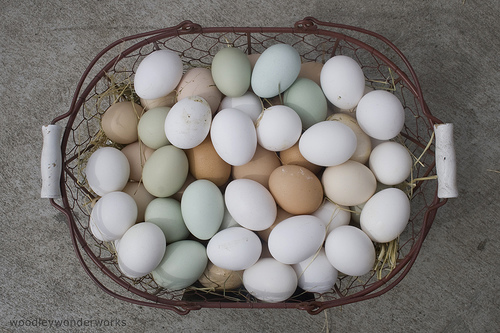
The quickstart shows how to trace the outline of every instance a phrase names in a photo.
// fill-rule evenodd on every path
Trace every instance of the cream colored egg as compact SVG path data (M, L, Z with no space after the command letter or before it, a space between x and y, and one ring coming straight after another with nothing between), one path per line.
M357 142L356 148L353 154L349 159L365 164L368 160L370 156L372 146L370 137L365 133L362 130L354 117L343 113L337 113L330 116L327 120L332 121L338 121L346 125L353 131L356 136Z
M205 99L210 106L213 115L215 114L222 99L222 94L216 86L212 77L210 69L199 67L191 68L185 73L176 89L177 93L177 100L181 100L186 97L193 96L199 96Z

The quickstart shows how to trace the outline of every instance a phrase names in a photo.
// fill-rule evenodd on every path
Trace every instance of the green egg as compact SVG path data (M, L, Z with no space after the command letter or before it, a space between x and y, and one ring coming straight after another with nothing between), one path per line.
M215 184L208 180L201 179L193 182L184 191L181 201L181 209L184 221L189 231L196 237L201 240L208 240L219 230L224 216L224 199L220 190Z
M218 89L226 96L233 97L239 97L245 94L248 90L250 86L251 74L252 71L250 62L246 54L238 48L232 47L226 47L217 52L212 61L211 70L213 80Z
M145 211L145 221L154 223L161 228L165 236L167 243L172 243L176 241L186 239L189 235L189 231L184 222L182 215L180 202L172 198L156 198L149 203Z
M138 131L139 137L144 144L149 147L153 149L157 149L161 147L170 144L168 140L165 133L164 125L167 114L171 107L158 107L148 110L140 119L138 125Z
M142 179L144 186L149 193L157 197L168 197L174 194L182 188L187 177L188 171L189 170L187 157L184 151L172 145L167 145L155 150L147 160L144 165L142 175Z
M327 116L327 101L319 85L310 79L304 78L298 78L285 92L283 97L285 105L293 109L297 112L301 119L304 129L306 129L318 122L325 120Z

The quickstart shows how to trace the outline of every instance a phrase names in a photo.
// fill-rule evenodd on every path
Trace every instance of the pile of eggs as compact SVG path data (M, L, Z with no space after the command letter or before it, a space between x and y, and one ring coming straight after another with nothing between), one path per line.
M216 290L230 290L242 286L258 299L267 302L279 302L290 298L298 287L308 292L323 293L332 289L339 274L361 276L373 269L375 261L375 244L390 242L398 237L409 221L410 203L406 194L396 186L410 177L412 159L406 148L393 140L404 127L404 108L396 95L384 90L374 90L366 86L363 70L355 60L345 55L334 56L325 63L302 62L299 53L289 44L274 44L261 54L248 56L236 47L224 47L216 53L210 68L195 67L184 71L182 61L177 53L167 50L157 50L145 57L138 66L134 79L134 89L142 102L121 101L110 106L101 117L102 128L109 139L125 146L121 150L108 146L97 149L88 160L85 171L88 185L100 197L92 209L89 225L95 239L115 243L119 268L125 276L135 279L150 274L158 285L168 290L179 290L197 283ZM264 109L264 100L272 105Z

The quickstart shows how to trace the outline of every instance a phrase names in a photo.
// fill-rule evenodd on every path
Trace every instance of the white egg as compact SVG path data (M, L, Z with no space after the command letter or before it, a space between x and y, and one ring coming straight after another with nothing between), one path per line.
M227 96L223 98L219 106L219 110L228 108L232 108L237 109L246 113L255 123L262 111L263 107L262 103L259 97L252 92L248 91L243 95L239 97L231 97Z
M375 90L368 93L362 97L358 104L356 112L356 118L361 129L369 136L379 140L388 140L394 138L400 133L404 126L405 118L404 108L399 99L393 94L384 90Z
M234 179L227 185L224 196L226 206L228 211L237 223L250 230L259 231L269 228L275 221L277 214L277 206L275 201L268 189L256 181L248 179Z
M124 188L128 181L130 173L130 165L126 156L118 149L111 147L102 147L93 152L87 162L85 172L88 184L90 187L97 195L102 196L109 192L120 191Z
M286 264L296 264L306 259L318 251L325 239L326 233L326 227L322 220L312 215L298 215L286 219L282 221L274 227L270 234L267 242L271 255L277 260Z
M161 261L164 255L166 247L166 239L161 229L155 224L148 222L141 222L128 229L120 240L117 254L119 267L122 273L131 278L138 278L146 275L152 272L158 265Z
M298 280L298 286L306 291L320 293L331 291L334 286L338 276L338 271L332 266L327 257L324 248L321 248L318 253L313 254L312 256L292 266L297 274Z
M257 136L254 123L250 117L242 111L228 108L220 111L216 114L212 122L210 133L212 143L218 155L227 163L234 166L242 165L247 163L251 160L255 153L257 145Z
M327 228L327 235L335 228L342 225L348 225L350 221L351 217L348 207L342 206L328 200L324 200L321 206L314 212L312 214L322 220Z
M106 194L97 201L91 212L89 224L93 235L98 239L104 241L112 241L121 238L126 231L136 222L138 211L137 205L135 201L131 196L124 192L118 191L114 191Z
M350 276L361 276L367 273L373 268L375 261L375 248L370 238L361 230L355 227L348 225L335 228L327 237L325 243L325 252L329 261L338 271Z
M183 74L183 66L182 61L178 54L169 50L157 50L145 57L140 63L137 69L134 79L134 87L135 91L139 97L148 100L155 99L166 96L174 90L180 81Z
M347 161L352 156L356 149L357 145L357 139L355 133L346 125L336 121L323 121L315 124L308 128L302 135L299 140L299 150L305 159L314 164L327 167L341 164Z
M386 185L394 185L399 184L406 180L410 175L413 163L412 158L406 147L396 142L388 141L376 146L371 152L369 160L369 166L378 181Z
M364 93L365 87L365 78L362 69L356 61L348 56L342 55L338 55L329 59L322 68L320 76L321 87L328 100L335 106L341 109L352 109L357 105Z
M204 141L208 134L211 126L212 114L210 106L204 98L197 96L189 96L175 103L167 114L165 121L165 133L167 138L171 144L181 149L190 149L195 147Z
M209 241L207 247L207 254L210 261L217 266L226 269L236 271L245 269L256 263L262 252L262 245L260 239L253 231L240 227L233 227L219 231Z
M292 108L282 105L275 105L264 110L259 117L256 124L257 140L259 145L268 150L273 151L283 151L293 146L298 140L302 132L302 125L300 117Z
M410 215L410 202L407 196L402 190L395 188L387 188L373 195L365 204L361 212L360 219L361 228L373 241L381 243L389 242L397 238L406 227L408 223Z
M251 295L264 302L275 303L283 301L291 297L297 288L297 276L294 269L289 265L281 263L273 258L262 258L249 268L243 272L243 284L245 288Z

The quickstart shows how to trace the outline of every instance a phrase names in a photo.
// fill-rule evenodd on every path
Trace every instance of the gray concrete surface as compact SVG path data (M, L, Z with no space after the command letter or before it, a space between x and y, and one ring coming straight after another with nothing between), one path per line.
M23 1L3 0L0 4L0 93L1 131L0 162L1 188L0 267L0 332L77 331L76 329L32 327L14 328L13 320L119 320L123 326L87 329L80 331L141 332L323 332L431 332L498 332L500 328L500 228L499 224L500 148L499 132L500 32L500 1L456 0L415 1L401 0L371 1L348 0L342 1L261 1L219 0L200 2L190 0L156 1ZM136 33L174 25L186 18L206 26L291 26L295 21L310 15L322 20L361 26L386 36L406 54L419 76L426 100L432 112L443 121L454 123L460 197L449 201L439 212L414 267L400 284L383 296L367 301L329 310L315 316L296 310L201 310L180 317L169 311L129 304L104 294L87 276L76 259L64 218L40 196L40 178L41 126L68 109L77 81L85 67L99 50L116 39Z

